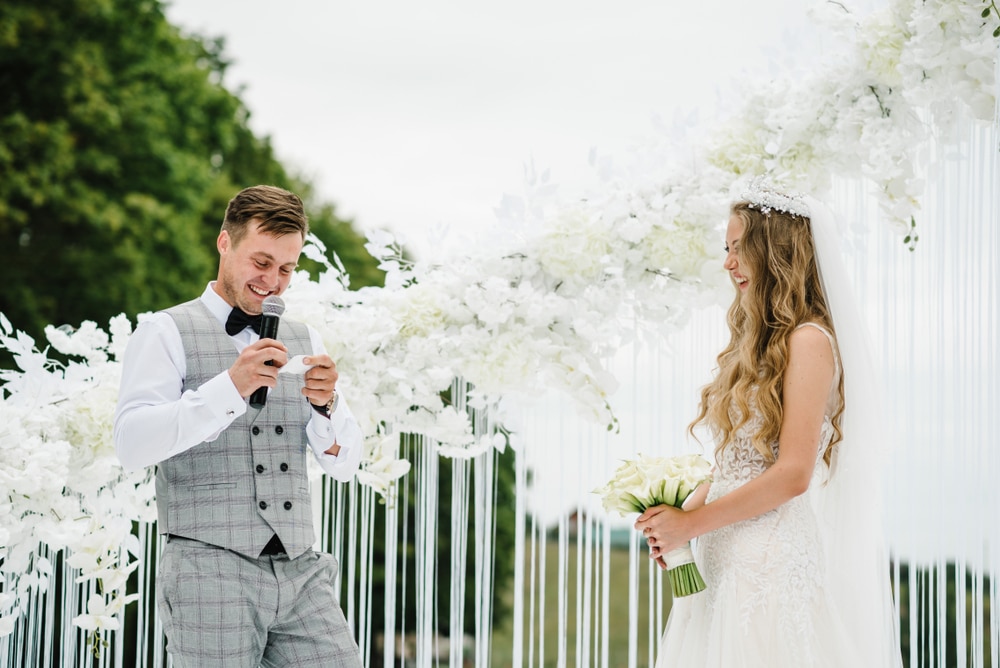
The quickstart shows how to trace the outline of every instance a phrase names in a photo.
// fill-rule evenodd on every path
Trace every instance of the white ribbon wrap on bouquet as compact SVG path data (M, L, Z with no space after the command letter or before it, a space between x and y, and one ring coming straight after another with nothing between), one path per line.
M694 563L695 559L693 553L690 542L682 547L674 549L665 555L664 560L668 570L672 570L676 568L687 564Z

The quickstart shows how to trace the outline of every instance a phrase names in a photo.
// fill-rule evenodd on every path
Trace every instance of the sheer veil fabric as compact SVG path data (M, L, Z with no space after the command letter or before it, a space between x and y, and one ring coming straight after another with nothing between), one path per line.
M887 437L881 405L881 381L871 354L868 335L841 252L842 240L835 217L828 207L815 198L807 197L816 256L834 328L844 375L845 407L842 424L843 440L836 446L828 480L814 495L824 542L827 588L865 666L895 668L902 665L897 631L896 614L891 595L888 550L882 528L883 516L882 489L891 440Z

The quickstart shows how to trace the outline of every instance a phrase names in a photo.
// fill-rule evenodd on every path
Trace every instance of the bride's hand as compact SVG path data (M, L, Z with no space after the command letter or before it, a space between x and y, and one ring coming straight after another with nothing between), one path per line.
M694 536L689 520L691 515L679 509L664 505L649 508L641 514L635 523L634 527L643 533L650 551L650 558L657 559L663 568L661 557L673 550L687 544Z

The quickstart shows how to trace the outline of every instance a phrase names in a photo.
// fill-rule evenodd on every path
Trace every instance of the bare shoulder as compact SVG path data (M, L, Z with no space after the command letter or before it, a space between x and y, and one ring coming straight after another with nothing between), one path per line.
M831 341L825 331L813 326L802 326L792 332L789 337L789 364L805 364L810 365L817 364L823 367L829 366L832 371L834 358Z

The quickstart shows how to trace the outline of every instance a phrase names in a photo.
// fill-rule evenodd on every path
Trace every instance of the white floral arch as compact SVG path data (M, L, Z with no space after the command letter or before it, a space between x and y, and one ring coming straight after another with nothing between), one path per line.
M399 433L418 434L428 446L419 457L451 457L472 463L466 474L490 480L493 450L507 446L510 426L518 423L519 528L533 538L513 546L519 562L515 587L530 586L533 574L521 569L527 549L536 558L537 517L527 506L526 459L534 417L512 407L510 400L558 391L592 424L615 430L624 408L616 403L616 351L637 341L655 350L664 336L687 347L704 340L686 324L706 307L729 299L716 248L732 185L743 176L762 172L795 189L827 195L860 224L881 218L899 231L889 250L859 256L857 272L882 273L878 258L927 251L916 235L955 214L978 221L982 241L970 259L974 272L998 260L997 57L996 6L967 0L900 0L864 17L849 13L841 3L827 3L816 18L842 37L844 51L808 76L751 82L741 94L743 108L710 131L698 147L655 142L627 157L593 159L599 188L563 197L544 174L528 173L523 196L504 198L497 232L466 254L438 264L405 261L389 235L372 234L368 248L388 273L385 288L350 291L346 275L316 242L305 251L328 266L317 281L298 275L287 297L289 315L318 327L339 366L342 385L367 433L366 454L358 482L346 487L327 485L317 492L326 545L341 554L371 554L370 526L341 526L334 511L347 495L372 515L377 494L392 502L396 483L412 466L400 453ZM90 321L75 329L47 328L48 345L72 360L61 366L0 314L0 345L15 355L19 369L0 373L0 611L0 665L15 666L25 657L41 657L53 637L79 655L84 642L107 642L119 630L124 605L148 595L156 558L149 544L156 516L150 475L124 474L116 461L110 433L122 355L132 324L119 315L105 331ZM925 583L911 572L913 588L940 599L941 580L956 554L931 542L900 539L912 553L938 568ZM985 598L997 607L996 554L959 551ZM540 651L532 622L535 602L515 606L515 664ZM995 373L996 271L979 298L993 310L985 319L985 365ZM362 585L360 598L344 602L364 650L374 641L366 633L373 612ZM475 663L490 665L489 603L476 613ZM581 542L599 562L606 552L610 527L592 518ZM462 555L488 565L496 549L487 531L477 532ZM974 665L998 665L1000 626L994 613L988 634L992 655L972 651ZM417 664L430 663L431 624L415 628ZM945 650L931 642L910 647L911 659L944 663ZM606 657L607 619L592 631L594 663ZM489 528L489 499L467 499L462 513L486 513L476 525ZM61 601L45 596L58 576L77 578ZM371 564L349 560L343 577L364 583ZM983 598L971 602L969 626L983 628ZM947 169L926 158L951 150L963 152ZM878 314L882 338L901 335L887 319L888 307ZM659 395L695 391L660 378ZM414 604L430 611L433 578ZM437 482L427 479L421 504L432 504ZM1000 476L1000 460L992 455L980 469ZM479 569L483 597L493 586L487 569ZM994 548L999 537L982 532L972 538ZM999 434L995 417L974 435ZM139 592L126 589L131 572L141 573ZM461 639L452 639L451 661L462 656ZM587 436L591 454L607 444L599 438ZM100 661L114 665L122 656L111 650ZM983 491L982 504L1000 502L996 493ZM53 624L53 610L74 624ZM444 405L442 392L452 389L453 405ZM630 663L640 662L639 650L630 647ZM591 650L578 645L578 661ZM570 623L560 607L561 629Z

